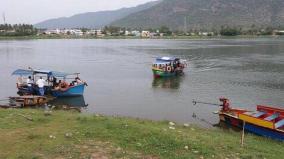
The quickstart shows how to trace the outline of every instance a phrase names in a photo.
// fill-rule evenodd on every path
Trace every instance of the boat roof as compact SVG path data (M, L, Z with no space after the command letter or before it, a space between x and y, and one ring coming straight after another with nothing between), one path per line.
M166 64L174 61L181 60L179 58L171 57L160 57L156 59L155 64Z
M45 74L49 76L58 77L65 77L69 75L73 75L73 74L61 72L56 71L44 70L37 69L31 70L32 69L27 70L23 69L19 69L15 70L12 74L12 75L25 76L31 76L35 74Z

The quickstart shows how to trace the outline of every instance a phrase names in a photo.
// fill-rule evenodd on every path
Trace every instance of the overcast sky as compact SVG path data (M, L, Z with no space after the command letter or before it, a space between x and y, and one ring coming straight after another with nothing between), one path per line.
M0 12L1 14L0 23L3 23L3 15L5 12L6 22L11 24L20 23L28 23L32 24L40 22L44 20L52 18L65 17L71 16L78 13L90 12L108 10L112 10L121 8L126 7L130 7L145 3L154 0L0 0Z

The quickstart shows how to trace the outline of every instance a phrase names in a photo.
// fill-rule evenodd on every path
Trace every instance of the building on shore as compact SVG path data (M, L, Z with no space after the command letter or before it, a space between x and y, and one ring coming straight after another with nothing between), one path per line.
M152 37L151 36L151 35L150 31L142 31L141 36L141 37L146 38Z

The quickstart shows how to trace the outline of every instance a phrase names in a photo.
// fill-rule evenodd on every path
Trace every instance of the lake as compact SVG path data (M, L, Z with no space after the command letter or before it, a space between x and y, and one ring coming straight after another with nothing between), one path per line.
M81 78L88 82L84 98L70 99L59 99L59 103L63 102L89 104L85 112L109 115L114 115L156 120L167 120L181 123L193 123L203 125L218 123L218 116L213 114L218 108L213 106L203 105L195 106L191 103L193 99L209 102L218 103L218 98L222 96L230 99L233 106L253 110L257 104L270 105L284 108L284 38L260 38L258 39L227 39L193 40L92 40L85 39L59 40L14 40L0 41L0 58L1 68L0 99L16 95L16 77L10 75L15 69L28 67L46 69L68 72L81 72ZM183 58L188 60L189 64L184 77L168 79L154 79L151 70L151 65L155 58L162 56L174 56ZM197 115L198 119L192 118L193 114Z

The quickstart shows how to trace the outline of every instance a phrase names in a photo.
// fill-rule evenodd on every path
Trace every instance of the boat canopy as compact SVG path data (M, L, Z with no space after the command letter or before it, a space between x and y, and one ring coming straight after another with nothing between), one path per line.
M23 76L31 76L37 74L46 74L47 76L60 77L64 78L65 77L69 75L73 75L74 74L60 72L56 71L42 70L36 70L38 69L33 70L17 69L19 70L15 70L12 74L12 75Z
M167 64L171 62L180 60L180 59L172 57L161 57L156 59L155 64Z

